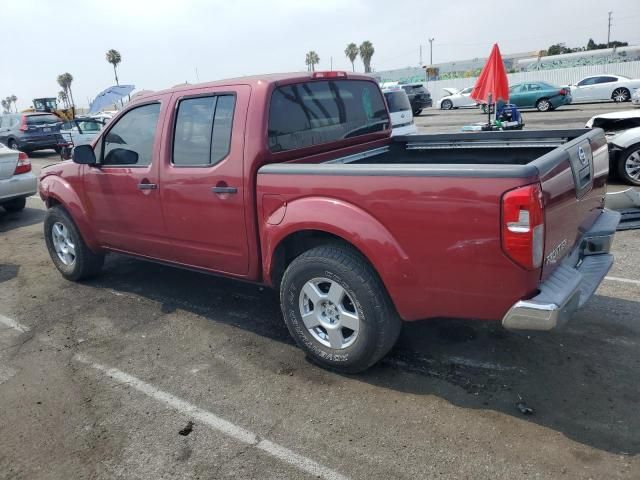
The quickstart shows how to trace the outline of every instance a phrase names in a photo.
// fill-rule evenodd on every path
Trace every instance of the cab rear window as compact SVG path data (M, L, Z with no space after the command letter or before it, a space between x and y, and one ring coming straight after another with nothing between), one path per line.
M379 89L374 82L355 80L334 80L330 81L318 81L289 85L276 88L272 94L269 112L268 139L270 151L275 153L327 143L385 130L389 124L389 118Z

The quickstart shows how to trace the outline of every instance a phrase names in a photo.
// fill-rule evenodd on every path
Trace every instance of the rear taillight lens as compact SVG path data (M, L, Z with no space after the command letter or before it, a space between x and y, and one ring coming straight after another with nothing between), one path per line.
M505 193L502 199L502 247L505 253L517 264L527 269L531 270L541 267L544 249L544 211L541 186L537 183L514 189Z
M32 171L32 165L26 153L22 152L19 152L18 161L14 173L14 175L26 173Z
M568 91L566 89L562 89L559 91L559 95L567 95Z
M19 129L21 131L27 131L29 127L28 127L27 123L26 116L23 115L21 119L21 123Z

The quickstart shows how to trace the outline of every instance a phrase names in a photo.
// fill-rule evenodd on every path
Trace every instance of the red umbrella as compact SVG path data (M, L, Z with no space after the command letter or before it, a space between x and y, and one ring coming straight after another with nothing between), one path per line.
M499 100L508 101L509 97L509 91L508 80L499 48L497 44L494 44L490 55L478 79L470 96L479 103L488 104L496 103Z

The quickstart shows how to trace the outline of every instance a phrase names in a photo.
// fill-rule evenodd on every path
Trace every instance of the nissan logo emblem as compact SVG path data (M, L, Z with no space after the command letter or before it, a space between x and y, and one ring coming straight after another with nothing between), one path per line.
M582 146L579 146L577 152L578 158L580 162L582 165L586 165L587 163L587 157L585 152Z

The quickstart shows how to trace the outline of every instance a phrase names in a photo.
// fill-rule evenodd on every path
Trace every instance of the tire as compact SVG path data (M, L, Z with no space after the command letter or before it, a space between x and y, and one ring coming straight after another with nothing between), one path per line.
M617 103L622 103L627 101L630 100L631 96L630 92L627 88L621 87L614 90L611 97L612 100Z
M422 110L423 109L418 109L414 111L413 114L415 116L417 116L421 114Z
M446 110L450 110L453 108L453 104L451 100L443 100L441 103L441 109Z
M44 222L44 234L47 248L54 264L64 278L73 281L78 281L98 274L102 267L105 255L95 254L87 247L70 215L61 206L55 206L47 211ZM56 250L62 245L61 254ZM54 233L55 226L58 233ZM66 248L66 256L64 253Z
M623 181L631 185L640 186L640 144L635 144L619 153L617 157L617 170L620 177Z
M537 101L535 105L537 110L541 112L546 112L551 110L552 109L552 105L550 101L546 98L542 98L538 100Z
M18 147L18 145L15 139L10 139L7 143L7 147L13 150L19 150Z
M17 212L21 211L25 208L26 204L26 198L22 197L21 198L17 198L10 201L1 205L7 212Z
M357 373L365 370L382 358L395 344L401 329L401 322L378 275L366 260L359 253L348 247L340 245L327 245L311 249L294 259L285 271L281 284L280 293L281 307L285 321L291 335L312 361L324 367L346 373ZM303 312L308 321L303 320Z

